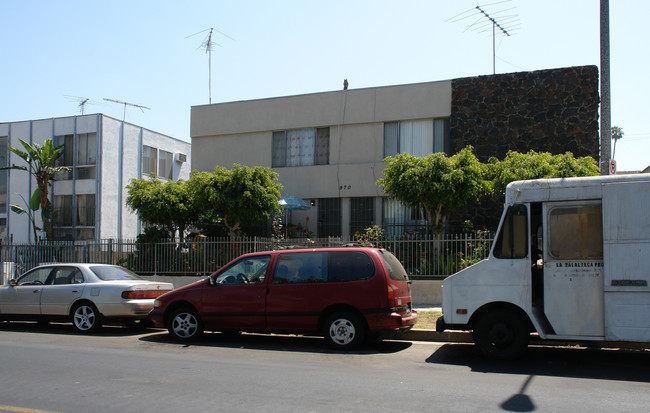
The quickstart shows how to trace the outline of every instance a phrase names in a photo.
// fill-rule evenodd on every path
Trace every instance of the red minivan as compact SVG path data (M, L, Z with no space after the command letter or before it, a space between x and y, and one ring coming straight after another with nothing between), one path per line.
M412 308L409 278L404 268L393 254L381 248L346 247L341 248L297 249L252 253L241 256L205 279L169 292L156 299L150 318L157 327L166 327L172 337L184 341L192 340L206 330L227 332L232 331L321 334L331 346L340 349L348 349L357 346L370 334L397 332L410 329L416 322L417 314Z

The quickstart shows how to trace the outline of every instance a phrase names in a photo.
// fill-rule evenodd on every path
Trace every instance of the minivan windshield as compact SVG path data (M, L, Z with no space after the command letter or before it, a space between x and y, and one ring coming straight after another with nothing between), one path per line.
M408 275L406 271L400 262L393 254L389 252L384 250L380 250L379 254L382 259L384 263L390 278L396 281L409 281Z

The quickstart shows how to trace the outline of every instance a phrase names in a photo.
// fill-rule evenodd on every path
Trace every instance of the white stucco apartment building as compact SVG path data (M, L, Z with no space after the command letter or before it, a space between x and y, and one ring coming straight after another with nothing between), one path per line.
M85 115L15 122L0 123L0 166L23 165L25 161L7 149L11 147L23 150L19 138L30 144L42 144L51 138L56 146L63 145L65 154L60 159L60 165L69 167L71 171L59 173L53 185L50 198L55 212L53 226L55 240L133 239L140 233L141 225L135 214L126 207L127 187L131 179L144 177L152 173L162 180L189 179L191 167L191 144L102 114ZM27 209L27 203L37 185L28 172L17 170L0 171L0 238L18 243L35 242L30 217L12 212L9 205L15 204ZM41 221L40 211L36 211L33 217L39 225Z

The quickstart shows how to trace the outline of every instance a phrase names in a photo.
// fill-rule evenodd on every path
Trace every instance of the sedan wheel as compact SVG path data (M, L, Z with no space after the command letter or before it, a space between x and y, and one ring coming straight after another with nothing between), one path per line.
M101 327L100 315L96 307L91 303L81 303L75 307L72 317L73 326L80 332L85 333L90 333L95 331Z
M196 338L202 334L202 326L199 318L195 311L191 309L183 308L175 311L169 318L167 323L169 333L176 339L183 341L189 341Z

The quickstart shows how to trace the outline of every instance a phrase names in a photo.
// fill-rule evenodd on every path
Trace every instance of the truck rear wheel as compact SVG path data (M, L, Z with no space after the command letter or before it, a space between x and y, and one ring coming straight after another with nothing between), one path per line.
M527 348L530 334L526 320L520 315L515 312L502 309L498 309L486 313L480 316L474 325L473 336L475 344L480 352L485 356L498 359L515 359L521 356Z

